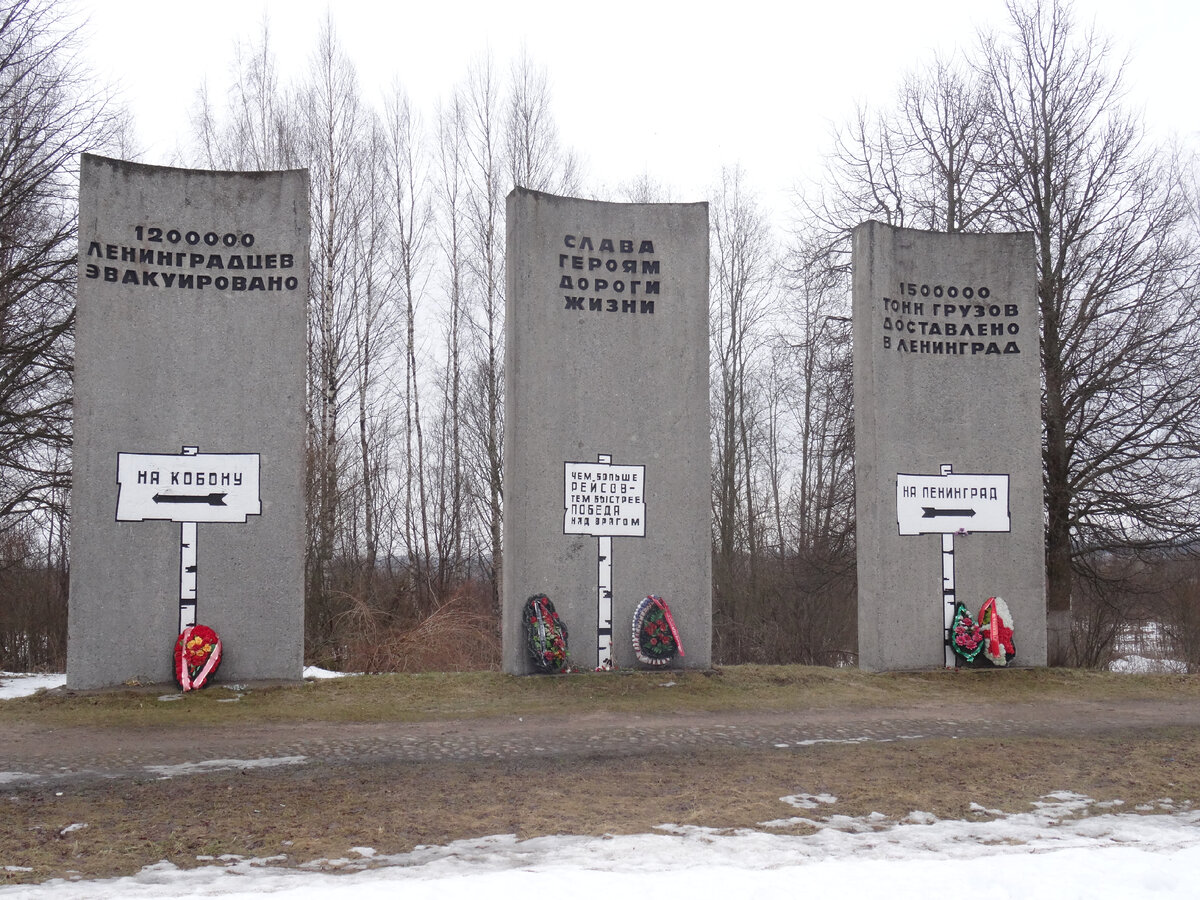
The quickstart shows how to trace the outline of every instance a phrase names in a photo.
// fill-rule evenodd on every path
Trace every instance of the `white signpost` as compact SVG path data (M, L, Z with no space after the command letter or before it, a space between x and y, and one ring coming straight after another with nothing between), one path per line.
M645 504L645 467L641 465L611 465L611 455L599 454L596 463L564 462L564 534L581 534L597 536L598 541L597 612L597 669L611 668L613 664L612 588L612 536L645 536L646 509Z
M919 475L898 473L896 490L897 520L900 535L941 534L945 641L945 666L954 667L955 660L951 639L956 603L953 536L975 532L1008 533L1011 529L1009 506L1009 475L953 473L951 464L942 464L940 475Z
M197 523L246 522L248 515L261 515L261 500L259 488L259 454L200 454L197 447L183 447L181 454L118 453L118 494L116 516L118 523L160 520L181 522L180 584L180 631L196 623L197 587Z

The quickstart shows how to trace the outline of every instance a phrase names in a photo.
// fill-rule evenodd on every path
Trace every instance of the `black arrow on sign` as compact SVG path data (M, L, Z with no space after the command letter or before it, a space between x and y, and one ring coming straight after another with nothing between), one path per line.
M975 516L976 512L973 508L963 509L941 509L933 507L922 507L923 511L922 518L932 518L944 516L949 517L971 517Z
M224 499L228 493L215 492L205 495L187 495L155 494L152 498L155 503L177 503L206 504L212 506L226 506Z

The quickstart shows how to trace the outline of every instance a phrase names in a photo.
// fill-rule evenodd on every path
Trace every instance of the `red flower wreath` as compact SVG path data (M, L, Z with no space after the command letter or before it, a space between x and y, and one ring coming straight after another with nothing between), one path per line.
M177 639L174 652L174 670L176 679L184 692L204 687L217 669L221 661L223 648L220 638L213 629L203 625L193 625L185 628Z

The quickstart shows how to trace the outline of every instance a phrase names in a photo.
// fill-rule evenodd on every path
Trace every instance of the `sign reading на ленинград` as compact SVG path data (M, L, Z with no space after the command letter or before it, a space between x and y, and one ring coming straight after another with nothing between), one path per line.
M900 535L939 534L965 532L1009 532L1011 528L1009 510L1009 475L956 473L937 475L900 474L896 475L897 521Z

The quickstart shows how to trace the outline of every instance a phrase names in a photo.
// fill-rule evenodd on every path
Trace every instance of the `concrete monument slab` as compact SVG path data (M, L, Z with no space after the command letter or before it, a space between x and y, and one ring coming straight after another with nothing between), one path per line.
M508 223L504 480L503 637L505 671L520 674L534 670L526 653L521 611L529 595L547 594L569 628L570 665L580 668L637 665L630 632L634 610L646 595L660 595L672 610L685 653L675 664L698 668L711 665L711 586L709 484L708 204L624 204L589 201L518 189L508 197Z
M67 683L76 689L112 685L130 680L171 681L173 642L184 626L198 622L215 629L224 643L221 680L300 679L303 665L304 429L306 320L308 272L308 180L306 172L229 173L155 167L85 154L81 169L74 423L74 469Z
M1046 665L1046 625L1038 319L1032 236L1028 234L939 234L867 222L854 231L854 372L859 658L862 668L882 670L933 668L957 663L945 640L958 601L974 615L990 597L999 596L1011 611L1017 665Z

